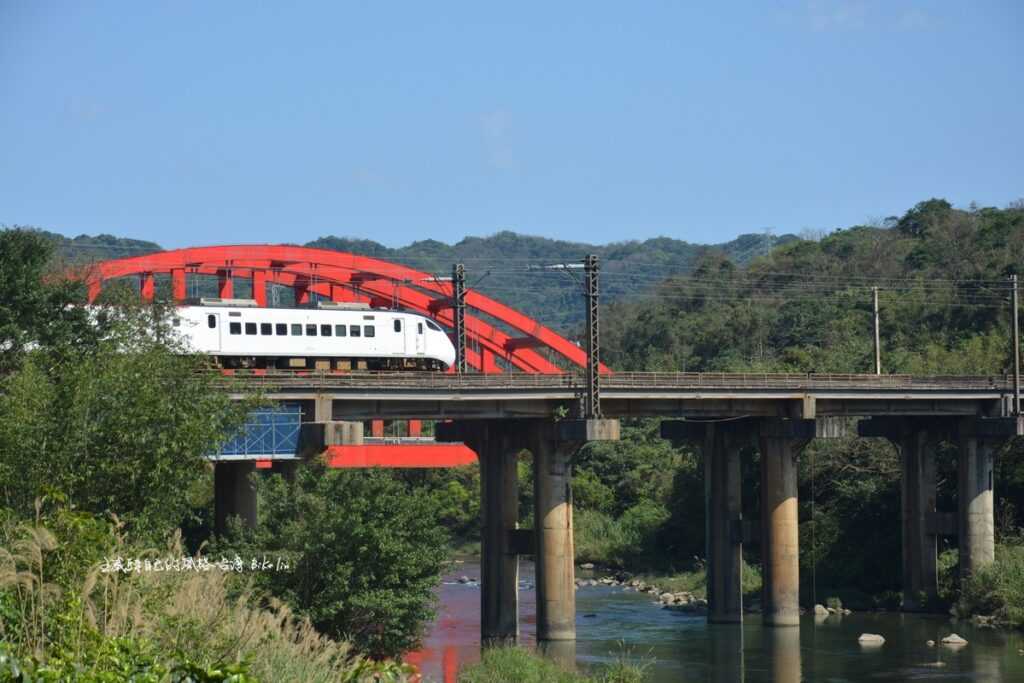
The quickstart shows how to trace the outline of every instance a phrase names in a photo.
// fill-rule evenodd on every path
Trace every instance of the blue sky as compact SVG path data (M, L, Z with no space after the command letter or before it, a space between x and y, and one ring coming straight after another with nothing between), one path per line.
M505 229L572 240L603 242L665 235L695 242L716 242L771 226L777 233L845 226L898 213L929 197L1000 206L1024 195L1024 87L1024 3L864 1L709 3L701 9L682 2L449 3L59 2L0 0L0 223L36 225L69 235L104 232L156 241L167 247L238 242L303 242L327 234L368 238L395 246L426 237L452 242Z

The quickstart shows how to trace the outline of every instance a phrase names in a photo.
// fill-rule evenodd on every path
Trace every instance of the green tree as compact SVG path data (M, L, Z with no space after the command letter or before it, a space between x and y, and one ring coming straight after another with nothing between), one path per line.
M299 613L310 618L319 631L336 638L352 640L359 650L377 656L396 656L416 646L428 621L433 617L434 592L448 552L448 535L438 521L439 512L435 499L422 489L416 489L380 470L328 470L321 461L300 467L292 482L276 475L259 483L260 515L256 530L235 529L236 537L224 547L244 557L281 557L289 563L289 570L259 573L259 588L287 602Z
M181 523L191 505L182 492L210 470L204 456L215 449L227 431L240 421L244 408L216 389L201 357L188 354L169 340L166 309L139 304L135 293L113 291L107 295L109 306L88 308L75 304L74 288L47 272L47 243L31 232L13 230L0 233L0 275L6 294L0 294L0 319L10 332L4 333L13 359L4 354L7 367L0 376L0 503L25 519L33 515L35 498L48 494L86 512L119 514L138 537L160 538Z

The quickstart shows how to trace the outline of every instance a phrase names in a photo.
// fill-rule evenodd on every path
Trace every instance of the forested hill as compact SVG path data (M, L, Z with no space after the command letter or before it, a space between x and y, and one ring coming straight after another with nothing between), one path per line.
M452 245L433 240L418 241L403 247L391 249L372 241L333 237L325 237L309 242L306 246L343 251L396 261L429 273L449 274L454 263L465 263L468 284L485 294L501 301L562 332L571 332L583 321L584 309L579 287L571 276L565 272L535 270L540 266L581 260L587 253L600 256L603 301L615 301L649 291L655 284L672 275L689 272L703 255L713 251L741 266L777 246L797 241L794 235L744 234L731 241L715 245L700 245L665 237L600 245L562 241L504 231L488 237L468 237Z
M468 237L452 245L433 240L420 241L398 248L389 248L375 241L331 236L308 242L305 246L343 251L395 261L430 273L449 274L453 264L459 262L466 264L468 283L483 292L562 331L572 330L581 322L584 310L577 286L568 274L529 270L530 266L580 260L586 254L599 254L603 263L605 300L610 301L649 290L654 284L674 274L688 272L700 256L713 249L738 264L743 264L777 246L798 240L792 235L747 234L725 243L708 246L665 237L600 245L562 241L504 231L488 237ZM50 232L43 233L57 244L57 255L67 262L78 263L145 254L163 250L161 246L150 242L104 235L69 238Z
M72 239L56 233L42 230L38 231L55 244L55 257L69 263L76 264L87 263L102 260L142 255L164 250L160 245L148 241L117 237L106 234L91 236L82 234Z
M613 305L605 319L604 360L617 369L648 369L789 372L868 372L873 370L872 317L872 287L879 287L883 372L914 372L936 374L1004 373L1010 365L1008 274L1024 272L1024 202L1015 202L1005 209L988 208L956 209L940 198L922 202L881 227L855 227L836 231L819 241L804 240L786 244L742 267L717 255L704 256L691 274L667 279L643 299Z

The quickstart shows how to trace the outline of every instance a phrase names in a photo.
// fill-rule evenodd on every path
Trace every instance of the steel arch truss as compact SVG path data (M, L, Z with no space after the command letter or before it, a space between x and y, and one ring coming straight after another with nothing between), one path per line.
M231 298L235 278L250 278L253 296L261 307L267 305L266 284L273 283L294 288L297 303L307 303L313 293L331 301L358 301L382 308L397 306L427 315L452 329L454 325L452 282L442 281L430 274L387 261L336 251L284 245L238 245L189 248L100 262L83 274L91 302L100 294L104 280L139 277L141 297L151 301L155 292L155 275L169 275L172 295L177 302L186 298L188 275L217 276L220 297ZM466 292L465 332L471 343L467 349L467 364L480 372L502 372L496 359L503 359L505 367L529 373L553 374L587 366L585 350L529 317L476 291ZM610 372L603 364L600 371Z

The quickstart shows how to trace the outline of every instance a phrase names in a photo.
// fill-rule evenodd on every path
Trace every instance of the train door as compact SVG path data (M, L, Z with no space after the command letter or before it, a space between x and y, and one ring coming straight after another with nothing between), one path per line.
M220 351L221 347L221 326L220 315L216 313L208 313L203 324L206 326L205 335L209 342L209 347L211 351Z
M394 345L387 345L388 350L400 355L405 355L407 347L407 336L408 332L406 322L401 318L397 317L392 319L392 324L393 336L395 340Z
M416 320L413 324L415 327L415 353L418 355L425 355L425 326L423 320Z

